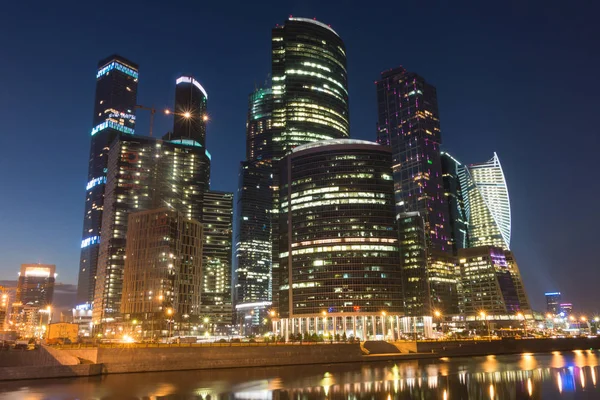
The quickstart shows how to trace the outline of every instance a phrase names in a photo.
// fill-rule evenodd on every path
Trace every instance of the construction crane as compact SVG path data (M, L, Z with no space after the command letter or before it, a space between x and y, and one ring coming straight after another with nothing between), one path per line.
M153 105L150 107L142 105L136 105L135 108L137 109L141 109L150 111L151 114L150 117L149 136L152 137L153 135L153 127L155 112L156 114L156 110Z

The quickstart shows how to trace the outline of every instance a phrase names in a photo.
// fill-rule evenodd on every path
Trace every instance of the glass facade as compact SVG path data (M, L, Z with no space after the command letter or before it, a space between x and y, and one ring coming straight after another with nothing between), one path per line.
M133 134L135 126L135 108L137 100L138 66L134 63L122 57L115 55L99 62L96 80L96 90L94 106L93 124L88 171L88 181L86 185L86 195L78 282L77 303L89 303L93 300L98 259L99 246L107 171L108 151L110 144L120 133Z
M270 160L275 157L275 153L273 143L273 92L271 88L257 88L249 97L246 133L246 160Z
M208 317L210 326L214 327L213 332L222 328L229 327L232 323L231 274L232 244L233 202L233 193L214 191L208 191L204 193L203 206L203 225L204 229L202 258L202 285L200 313L203 319Z
M461 275L464 304L464 314L474 316L484 312L489 316L498 315L514 315L518 312L525 309L520 302L518 286L521 284L514 279L517 274L512 270L516 264L507 261L506 253L502 248L490 246L483 246L467 249L460 249L458 253Z
M468 226L465 213L464 202L460 178L460 171L462 164L449 154L445 152L441 152L441 160L444 188L444 192L449 209L449 215L450 235L453 254L456 255L458 249L470 247L468 232Z
M498 157L495 152L493 158L484 163L467 165L462 168L460 176L463 191L466 217L468 222L470 242L473 247L490 245L500 247L506 250L510 249L511 227L511 214L509 196L505 177Z
M45 307L52 304L53 300L56 266L45 264L22 264L21 267L17 284L15 301L23 305L29 305L37 307Z
M310 142L335 138L344 138L349 136L349 120L348 89L345 46L339 35L328 26L316 20L290 17L284 24L273 29L272 34L272 91L274 100L273 115L273 126L277 130L273 140L280 156L287 154L294 147Z
M402 310L402 290L398 248L398 234L394 219L393 185L391 169L391 155L388 148L371 142L352 140L331 140L297 148L281 162L280 208L279 219L280 232L279 251L280 272L279 279L279 315L283 318L318 316L324 313L369 313L373 315L385 312L398 315Z
M547 292L545 293L546 303L546 311L550 313L554 316L560 314L561 310L560 308L561 298L561 293L559 292Z
M141 323L142 337L156 337L156 330L164 329L167 309L173 309L173 319L182 322L200 314L202 231L202 226L198 221L187 218L181 213L169 208L161 208L153 210L131 213L128 220L125 267L123 273L123 286L121 312L129 320L137 319Z
M202 147L192 146L164 141L148 137L122 135L113 142L108 153L107 178L102 226L111 228L103 230L100 240L100 245L93 313L94 323L109 322L120 316L122 289L123 271L124 270L128 213L166 207L180 211L186 218L202 221L202 204L205 192L208 188L208 181L210 160Z
M174 116L174 125L171 140L178 139L185 139L193 141L203 147L206 147L206 123L208 118L207 111L207 93L200 83L192 77L186 76L181 76L176 81Z

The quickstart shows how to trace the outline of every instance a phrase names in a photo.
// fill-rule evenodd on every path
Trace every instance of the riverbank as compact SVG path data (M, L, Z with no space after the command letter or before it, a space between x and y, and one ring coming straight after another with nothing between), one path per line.
M537 339L481 341L384 342L376 341L348 344L283 344L264 346L213 346L175 345L167 347L135 347L131 346L82 348L65 348L43 347L35 351L8 352L0 354L0 381L9 380L94 376L94 375L185 370L201 370L348 363L359 363L377 361L395 361L490 355L525 353L547 353L555 351L568 351L600 348L600 338L572 338L566 339Z

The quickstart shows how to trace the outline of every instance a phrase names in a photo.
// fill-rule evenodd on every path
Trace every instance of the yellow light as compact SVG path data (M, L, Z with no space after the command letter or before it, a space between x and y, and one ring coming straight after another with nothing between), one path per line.
M169 316L173 314L173 310L172 308L168 308L166 311Z
M162 301L164 299L163 295L159 295L158 298L158 300Z
M588 319L584 316L582 316L581 319L582 322L586 322L587 320Z
M183 115L184 117L189 119L191 117L191 113L189 112L185 112Z
M387 314L385 311L382 311L381 314L384 318Z
M481 311L479 315L480 315L481 318L485 318L486 317L486 313L482 311Z
M138 321L135 319L132 321L133 326L134 325L136 325Z
M170 114L170 110L169 109L165 109L164 113L165 111L165 114L169 115Z
M549 320L550 319L552 318L552 315L549 313L547 313L546 316Z
M276 315L275 311L271 311L270 313L271 317L274 317Z
M520 312L518 314L517 312L517 317L520 318L524 318L523 314Z
M327 312L326 311L322 311L322 315L325 316L327 315Z
M203 115L203 121L207 121L208 120L208 116L207 115Z
M204 323L208 323L209 322L209 318L207 317L206 316L203 320Z
M436 317L440 317L441 316L441 312L438 310L436 310L435 309L434 314Z

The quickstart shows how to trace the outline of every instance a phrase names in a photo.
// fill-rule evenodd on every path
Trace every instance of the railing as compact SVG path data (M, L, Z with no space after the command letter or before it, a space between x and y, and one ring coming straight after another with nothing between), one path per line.
M261 347L284 346L301 345L305 346L318 345L343 344L357 344L360 342L343 342L329 341L317 342L297 341L289 342L257 342L253 343L249 342L228 342L224 343L216 342L186 343L89 343L63 344L51 345L51 347L59 349L71 349L94 348L160 348L183 347L187 348L192 347Z

